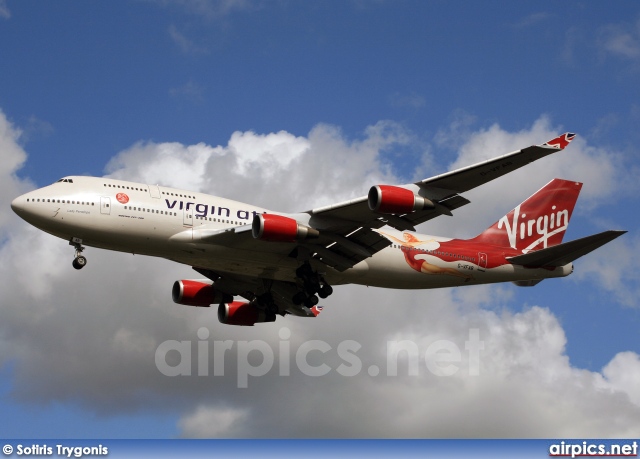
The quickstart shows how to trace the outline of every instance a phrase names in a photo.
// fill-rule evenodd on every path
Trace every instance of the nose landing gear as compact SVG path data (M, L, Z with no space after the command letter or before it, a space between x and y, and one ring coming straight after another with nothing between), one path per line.
M73 267L78 270L82 269L87 263L87 258L80 254L84 251L85 247L82 246L82 239L76 238L72 238L69 244L75 248L75 257L72 263Z

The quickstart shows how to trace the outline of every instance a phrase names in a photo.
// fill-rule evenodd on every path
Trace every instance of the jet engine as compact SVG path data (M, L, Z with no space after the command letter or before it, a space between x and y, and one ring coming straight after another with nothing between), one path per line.
M254 238L267 241L278 242L291 242L315 238L319 237L319 232L312 228L302 224L291 218L277 215L267 214L256 214L252 223L252 233Z
M180 280L173 283L172 294L173 301L177 304L200 307L208 307L212 304L224 303L233 300L233 297L218 291L209 283L193 280Z
M223 303L218 306L218 320L223 324L243 326L252 326L257 323L270 322L274 322L276 318L275 314L269 313L263 310L261 310L249 303L243 302L233 302L229 303Z
M404 188L387 185L378 185L370 188L368 195L368 205L371 210L382 213L395 214L406 214L417 210L421 210L431 208L435 208L435 204L429 199L416 195L410 190Z

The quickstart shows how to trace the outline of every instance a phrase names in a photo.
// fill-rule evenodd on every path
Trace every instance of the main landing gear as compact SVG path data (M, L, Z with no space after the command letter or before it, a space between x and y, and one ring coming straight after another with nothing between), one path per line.
M275 321L275 317L278 313L278 308L274 301L271 293L268 292L261 295L255 297L251 302L259 309L264 310L267 318L267 322Z
M82 240L78 238L72 238L69 244L73 246L76 250L75 251L75 257L72 263L73 267L78 270L82 269L87 263L87 258L81 255L85 248L81 244Z
M292 298L292 302L297 305L303 304L310 308L318 304L320 298L325 299L333 293L333 289L324 279L321 275L313 271L310 263L306 262L296 270L296 275L301 285L302 289L295 294Z

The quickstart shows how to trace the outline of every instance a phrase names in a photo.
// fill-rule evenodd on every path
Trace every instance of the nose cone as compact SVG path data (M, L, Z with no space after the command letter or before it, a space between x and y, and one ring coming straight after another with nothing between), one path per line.
M25 216L24 215L26 200L26 199L23 195L14 199L11 204L11 207L14 212L21 217Z
M24 220L31 223L31 217L35 215L34 212L35 209L32 207L28 201L28 199L32 200L32 193L30 192L17 197L11 202L11 207L14 212L20 217Z

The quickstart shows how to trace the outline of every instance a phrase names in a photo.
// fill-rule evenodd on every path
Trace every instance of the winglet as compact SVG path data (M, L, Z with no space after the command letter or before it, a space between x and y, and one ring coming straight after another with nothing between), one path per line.
M575 138L576 134L574 133L567 132L543 144L543 146L548 146L560 150L562 150L567 147L570 142Z

